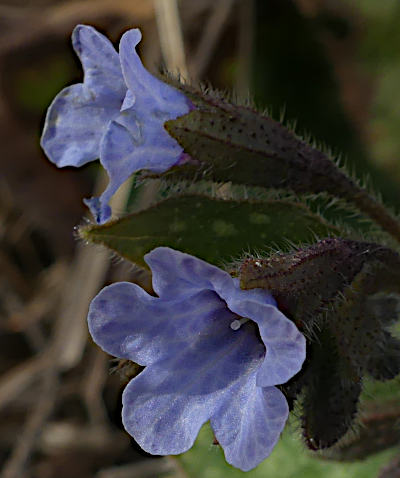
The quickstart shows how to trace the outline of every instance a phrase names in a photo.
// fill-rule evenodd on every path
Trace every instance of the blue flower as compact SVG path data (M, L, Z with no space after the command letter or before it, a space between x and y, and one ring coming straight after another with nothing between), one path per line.
M84 71L84 82L67 87L57 95L48 109L41 144L49 159L59 167L70 166L78 167L98 158L110 177L108 186L100 197L85 200L99 224L107 221L112 216L108 202L117 189L135 172L143 169L156 173L162 172L179 162L183 150L174 139L168 135L163 126L164 122L187 113L191 106L189 100L179 91L151 75L143 66L136 52L135 48L141 39L141 32L137 29L129 30L121 37L119 55L109 40L90 26L78 25L72 33L73 46L82 63Z
M145 451L158 455L179 454L186 451L192 446L201 426L209 420L219 443L224 449L226 460L234 466L246 471L256 466L270 454L278 439L288 417L288 407L285 397L275 386L284 383L299 371L305 358L305 340L294 324L279 311L272 296L264 289L241 290L237 279L233 279L228 273L197 258L165 247L159 247L144 257L153 272L153 289L158 297L151 296L135 284L123 282L106 287L91 302L88 319L90 332L95 342L107 352L115 356L131 360L146 367L139 375L130 381L123 393L123 422L126 429Z

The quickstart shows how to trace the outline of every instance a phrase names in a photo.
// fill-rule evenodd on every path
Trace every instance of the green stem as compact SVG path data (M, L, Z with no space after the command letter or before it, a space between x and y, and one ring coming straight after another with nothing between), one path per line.
M400 223L385 207L382 203L378 202L376 198L369 194L366 190L360 189L357 193L350 197L345 198L355 203L360 210L368 215L387 232L400 243Z

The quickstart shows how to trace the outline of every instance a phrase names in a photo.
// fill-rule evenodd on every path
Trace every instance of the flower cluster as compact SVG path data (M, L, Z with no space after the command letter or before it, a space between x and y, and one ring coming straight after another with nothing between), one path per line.
M89 330L95 342L110 354L141 364L145 369L127 385L123 395L123 422L126 429L146 452L163 455L183 453L192 446L202 425L209 421L229 463L246 471L256 466L270 454L278 439L288 417L288 405L283 393L275 386L285 383L299 371L305 358L305 340L294 324L280 312L272 295L264 289L241 290L238 281L226 272L197 258L169 248L158 247L144 257L152 271L154 296L150 295L137 285L125 282L117 283L103 289L92 301L88 315ZM109 184L100 197L85 200L99 224L105 222L111 217L110 198L132 173L143 170L160 173L185 160L182 148L164 129L164 122L188 113L193 106L182 93L151 75L143 66L135 50L141 38L140 30L132 29L122 36L118 54L107 39L91 27L79 25L72 34L73 46L83 65L85 82L65 88L57 95L48 111L41 143L50 160L58 166L80 166L98 158L109 175Z
M288 407L285 397L275 386L284 383L299 371L305 358L305 340L294 324L279 311L272 296L264 289L241 290L238 281L222 270L190 255L160 246L144 257L153 272L153 289L158 297L151 296L138 286L127 282L116 283L103 289L92 302L88 317L90 333L97 344L112 355L131 360L146 368L128 384L123 395L123 422L126 429L146 452L159 455L178 454L184 452L192 446L201 426L209 420L219 443L224 450L227 462L246 471L256 466L270 454L278 439L288 416Z
M109 183L102 196L85 200L99 224L105 222L112 216L108 202L117 189L136 171L147 170L156 173L163 172L179 162L183 150L175 140L168 135L163 126L164 122L187 113L191 106L189 101L182 93L151 75L143 66L136 52L135 48L141 39L141 32L137 29L128 30L122 37L118 54L108 39L89 26L79 25L74 29L72 37L73 46L82 63L84 71L84 82L67 87L56 96L47 113L41 144L50 160L59 167L70 166L78 167L99 158L109 177Z

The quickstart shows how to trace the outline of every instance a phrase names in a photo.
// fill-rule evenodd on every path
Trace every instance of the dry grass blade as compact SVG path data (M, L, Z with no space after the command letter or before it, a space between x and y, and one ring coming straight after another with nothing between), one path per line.
M153 9L150 1L146 0L120 0L116 2L112 0L85 0L81 1L66 1L39 8L20 8L20 16L16 9L12 10L13 15L9 15L9 27L10 33L0 40L0 56L15 49L44 38L50 34L56 34L64 35L66 31L71 30L76 24L84 22L94 23L101 18L119 15L125 18L127 22L132 21L145 21L153 16ZM28 23L31 28L25 28Z
M183 78L187 78L188 74L186 63L183 37L181 28L177 0L155 0L154 3L162 53L168 70L174 73L179 73Z
M231 10L236 0L221 0L220 2L216 2L214 9L205 27L202 37L199 42L197 49L193 57L194 59L189 66L189 70L193 79L202 78L202 77L211 59L221 34L231 12Z
M10 457L5 466L0 478L21 478L24 472L24 468L42 428L52 411L54 406L57 390L58 375L54 369L51 367L44 372L41 394L33 409L17 442Z
M92 425L105 426L107 422L107 415L102 396L102 392L107 378L107 356L100 350L96 348L92 352L91 360L88 361L86 372L82 380L82 394Z
M60 309L60 316L55 333L53 345L60 369L67 370L78 364L81 359L87 340L87 333L86 316L90 302L98 292L104 281L110 262L110 256L108 251L90 247L80 244L77 249L76 257L68 274L68 282ZM113 211L124 210L131 189L131 181L127 181L117 192L109 203ZM101 190L105 181L105 173L100 176L95 190Z
M48 355L45 354L35 357L11 369L0 378L0 410L11 402L21 393L35 381L37 380L39 374L47 367L49 362Z
M60 296L64 288L67 276L67 263L61 260L44 271L37 289L32 298L23 304L22 308L11 315L7 321L7 327L13 331L24 331L36 324L53 309L60 299Z

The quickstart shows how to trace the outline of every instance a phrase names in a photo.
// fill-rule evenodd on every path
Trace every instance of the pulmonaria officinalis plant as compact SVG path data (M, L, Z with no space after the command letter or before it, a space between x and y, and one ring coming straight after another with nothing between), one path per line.
M162 81L146 72L135 50L141 36L138 29L123 34L118 54L108 40L91 27L78 25L73 34L73 43L85 70L84 83L63 89L49 108L41 143L50 159L59 166L79 166L98 158L111 178L102 196L86 200L97 222L80 228L81 237L92 243L99 243L139 266L151 269L155 296L132 283L122 282L106 287L93 299L89 313L89 328L95 342L107 352L145 367L127 386L123 394L123 421L126 429L146 451L155 454L178 454L190 449L202 424L209 420L228 462L245 471L255 467L270 454L285 424L290 409L296 404L306 446L321 450L337 445L330 455L339 458L350 453L340 445L356 424L365 380L391 381L400 373L400 341L392 331L399 314L400 274L400 225L396 216L325 153L306 142L280 123L248 106L233 104L220 95L170 80ZM165 179L155 203L111 222L108 202L119 186L133 173L143 169ZM365 441L353 438L352 445L362 447L366 455ZM239 258L227 272L215 266L230 263ZM214 191L227 182L223 197ZM373 426L383 425L376 419Z

